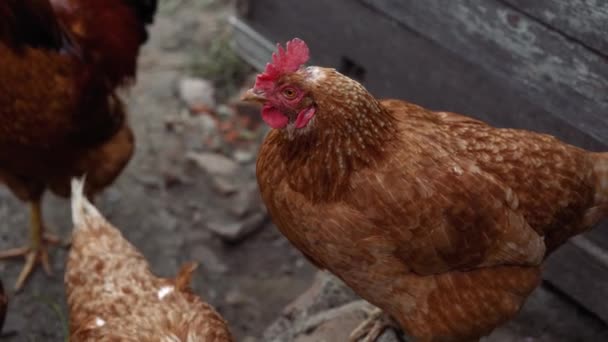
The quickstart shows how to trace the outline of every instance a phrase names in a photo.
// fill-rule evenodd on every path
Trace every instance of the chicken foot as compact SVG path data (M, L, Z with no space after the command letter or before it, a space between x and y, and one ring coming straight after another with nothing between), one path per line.
M392 319L379 308L373 308L368 314L368 318L366 319L358 326L353 330L349 338L349 342L374 342L388 327L398 327Z
M29 246L20 247L0 252L0 259L7 259L21 257L25 257L25 263L15 285L15 291L20 291L28 278L34 270L37 263L41 264L45 272L51 277L52 271L47 250L49 245L62 245L61 240L54 235L46 233L42 216L40 200L30 202L30 242Z

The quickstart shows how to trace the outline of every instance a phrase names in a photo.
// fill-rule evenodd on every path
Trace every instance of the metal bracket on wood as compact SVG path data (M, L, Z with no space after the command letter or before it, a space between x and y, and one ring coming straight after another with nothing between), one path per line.
M272 53L275 49L275 46L267 39L260 34L239 18L235 16L230 16L229 21L234 31L234 38L232 42L233 47L239 56L254 67L260 71L264 69L266 64L271 58Z

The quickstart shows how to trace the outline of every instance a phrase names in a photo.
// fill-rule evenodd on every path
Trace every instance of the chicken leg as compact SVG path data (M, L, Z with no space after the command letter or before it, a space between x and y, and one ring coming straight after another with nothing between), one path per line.
M52 273L47 249L49 245L56 245L60 244L60 239L53 235L45 233L45 228L42 216L40 199L30 202L30 242L29 246L20 247L0 252L0 259L6 259L18 257L25 257L25 264L15 284L15 291L21 290L25 282L34 269L37 263L41 264L46 273L50 276Z
M357 342L361 341L366 342L375 342L388 327L397 327L396 323L386 314L380 308L375 308L369 311L369 317L353 330L349 338L349 342Z

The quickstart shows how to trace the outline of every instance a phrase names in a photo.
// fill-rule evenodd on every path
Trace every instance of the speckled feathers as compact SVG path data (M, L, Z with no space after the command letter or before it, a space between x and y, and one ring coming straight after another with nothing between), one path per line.
M545 257L571 237L587 230L608 214L606 187L608 181L607 154L594 154L561 142L550 136L522 130L494 128L472 118L448 112L435 112L398 100L378 101L358 83L331 69L311 67L282 76L281 80L301 85L311 95L318 112L306 129L290 140L282 130L272 130L262 144L257 163L257 175L262 197L274 222L282 233L316 265L335 273L361 296L394 317L409 334L422 341L465 341L479 338L514 316L540 281L540 266Z
M70 341L195 341L226 342L232 339L225 321L215 310L190 291L189 286L190 273L196 268L187 264L174 280L153 276L144 257L128 242L123 238L120 232L104 219L98 211L83 196L81 183L74 181L72 205L75 224L72 248L69 254L65 278L68 305L70 314Z

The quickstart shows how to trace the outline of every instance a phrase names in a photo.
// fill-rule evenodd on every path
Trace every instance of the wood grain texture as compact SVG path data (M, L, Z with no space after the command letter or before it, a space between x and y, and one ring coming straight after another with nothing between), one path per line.
M608 315L608 306L605 305L605 299L608 295L608 266L598 262L594 256L579 247L570 243L563 246L559 249L550 257L543 270L543 278L549 281L554 286L599 317L605 322Z
M537 0L533 1L523 0L500 0L511 5L520 11L527 14L570 37L581 42L604 55L608 55L608 7L608 1L602 0L581 0L575 1Z
M529 98L561 119L590 134L599 140L608 143L608 122L605 118L608 111L608 64L605 57L598 55L558 33L495 0L480 2L471 0L439 1L359 0L365 4L459 55L491 73L497 74L513 87L520 87L529 92Z
M245 21L270 40L275 42L284 41L297 36L309 42L312 53L312 64L341 68L342 57L349 57L367 70L363 83L375 96L400 98L431 108L467 113L499 127L527 128L552 134L566 141L593 150L604 150L608 144L584 128L580 128L576 120L565 120L556 115L541 102L551 101L554 96L549 88L539 102L523 84L515 84L504 77L483 69L479 65L403 26L379 12L355 2L340 0L329 2L311 0L305 3L292 0L281 1L269 0L260 0L250 4L250 17ZM573 119L582 112L578 110L570 113ZM390 33L392 39L377 39ZM602 136L608 138L608 131ZM362 22L366 25L352 24ZM313 23L308 18L315 18Z

